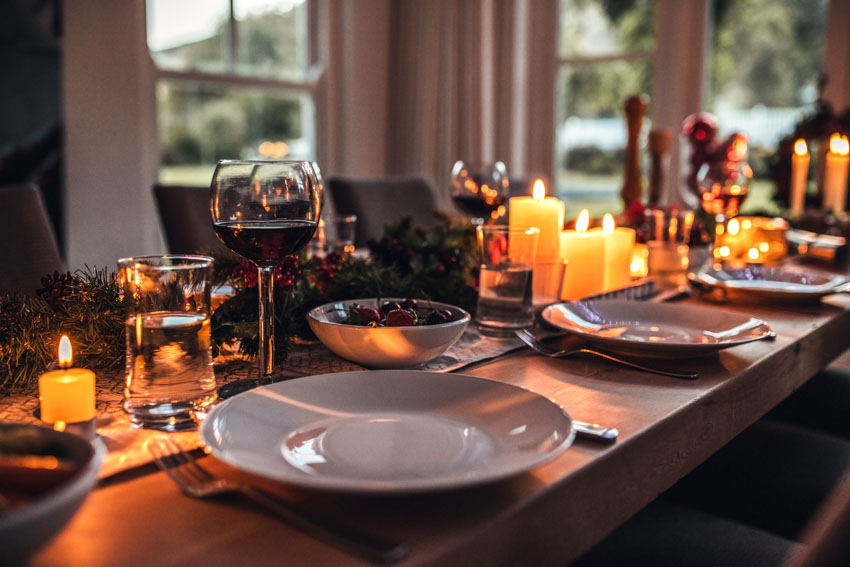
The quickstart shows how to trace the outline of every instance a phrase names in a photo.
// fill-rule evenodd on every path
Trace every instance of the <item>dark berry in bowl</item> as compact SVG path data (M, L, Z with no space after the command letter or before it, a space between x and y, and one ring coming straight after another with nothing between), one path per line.
M368 325L375 321L376 325L382 318L380 313L375 309L370 307L364 306L358 306L354 308L360 318L360 325Z
M404 309L398 309L391 311L387 314L386 323L387 327L414 326L415 322L414 316L408 311Z
M410 310L414 310L417 308L417 304L416 300L410 299L405 299L400 302L400 307L403 309Z
M385 315L394 310L400 309L401 305L397 302L393 301L385 301L381 304L380 309L381 313Z

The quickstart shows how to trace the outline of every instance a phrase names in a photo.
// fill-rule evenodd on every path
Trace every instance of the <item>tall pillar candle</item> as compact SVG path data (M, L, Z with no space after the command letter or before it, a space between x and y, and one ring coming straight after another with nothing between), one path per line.
M850 166L850 144L847 137L836 134L831 135L829 150L826 154L823 193L823 208L833 211L837 215L845 211L848 174L848 166Z
M545 196L545 187L541 180L536 180L533 186L531 197L514 197L509 200L509 223L510 227L537 227L539 231L537 250L533 267L532 289L535 304L551 303L550 298L558 298L561 288L564 268L561 256L561 243L560 236L564 223L565 206L563 202L557 198Z
M557 198L545 196L545 187L541 180L536 180L533 187L533 195L529 197L514 197L509 200L509 226L514 227L536 227L540 230L538 241L536 257L543 260L551 261L560 258L560 233L563 229L565 209L563 202Z
M605 245L603 279L602 291L608 291L623 288L631 282L630 267L636 234L634 229L623 227L616 227L612 214L606 214L603 219L603 229L594 229L590 232L597 232L601 230Z
M807 145L804 139L798 139L795 143L792 158L792 169L790 195L790 211L793 216L798 217L804 212L806 185L810 160L810 156L808 150Z
M605 249L605 241L601 231L588 232L589 220L589 211L583 210L576 223L576 229L563 231L561 235L561 248L562 254L568 263L565 275L561 298L565 300L572 301L597 294L602 292L604 281Z

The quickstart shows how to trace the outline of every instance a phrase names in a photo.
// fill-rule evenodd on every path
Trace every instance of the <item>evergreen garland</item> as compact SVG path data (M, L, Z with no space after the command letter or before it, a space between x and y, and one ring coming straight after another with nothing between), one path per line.
M275 330L277 363L285 359L296 337L314 338L305 318L310 309L331 301L372 297L406 297L447 302L471 311L475 306L477 270L474 228L467 223L440 216L437 225L427 230L414 227L411 219L387 226L382 240L369 243L370 259L365 259L331 253L322 258L302 256L285 259L277 268L275 278ZM38 376L56 359L58 340L66 333L73 341L75 365L114 370L121 368L125 357L124 310L115 273L87 268L78 272L45 276L36 296L0 296L0 393L35 385ZM234 294L214 310L211 320L214 355L224 346L238 341L241 354L252 358L258 351L258 303L255 266L232 253L212 250L205 252L215 259L213 286L232 286Z

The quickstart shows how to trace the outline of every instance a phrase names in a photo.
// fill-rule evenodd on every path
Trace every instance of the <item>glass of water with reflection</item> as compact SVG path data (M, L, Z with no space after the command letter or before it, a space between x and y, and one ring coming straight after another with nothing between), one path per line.
M216 387L211 351L210 300L210 281L213 259L205 256L166 255L123 258L118 261L119 275L126 312L125 324L126 342L126 381L124 406L134 426L169 431L194 428L197 422L217 400Z
M476 229L480 261L479 294L476 313L476 319L479 324L487 327L506 328L518 328L531 325L534 321L532 272L539 232L539 228L529 227L512 227L501 225L479 225Z

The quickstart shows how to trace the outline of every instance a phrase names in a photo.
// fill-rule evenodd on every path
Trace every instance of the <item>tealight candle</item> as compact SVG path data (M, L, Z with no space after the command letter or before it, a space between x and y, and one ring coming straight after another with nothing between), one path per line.
M577 219L575 230L569 230L561 232L562 255L568 262L568 268L565 275L561 298L570 301L576 300L599 293L603 290L605 258L605 241L601 231L588 232L589 220L589 213L584 209Z
M603 292L617 289L627 286L631 281L630 268L636 233L634 229L623 227L616 227L612 214L606 214L603 219L602 233L605 245L605 257L603 279ZM597 231L601 229L593 229Z
M795 143L792 158L792 168L790 198L790 211L793 216L799 216L803 213L806 184L808 173L810 157L805 139L798 139Z
M59 352L59 369L42 374L39 379L39 396L41 411L41 420L46 423L51 424L58 429L62 429L67 424L85 422L95 419L95 375L92 371L80 368L71 368L72 356L71 344L66 335L60 341Z
M848 175L848 166L850 166L850 144L847 137L834 133L830 139L829 150L826 154L823 192L823 207L832 211L836 214L840 214L845 210Z

